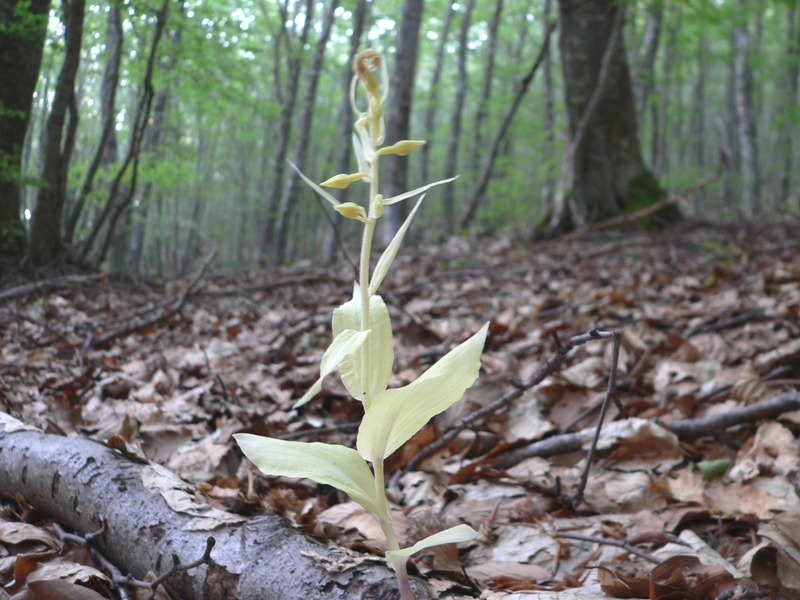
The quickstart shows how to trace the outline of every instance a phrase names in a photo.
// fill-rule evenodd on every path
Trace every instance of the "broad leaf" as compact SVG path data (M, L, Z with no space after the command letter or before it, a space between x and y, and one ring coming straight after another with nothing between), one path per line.
M369 336L369 331L362 332L352 329L346 329L336 334L332 343L325 352L321 361L320 370L320 375L316 382L307 391L302 398L295 403L294 408L297 408L305 404L309 401L321 390L323 379L343 363L348 357L361 348L365 339Z
M480 366L480 358L489 326L487 322L476 334L448 353L418 379L403 388L385 390L374 398L361 423L357 438L357 447L362 457L374 463L386 458L415 434L434 416L445 410L459 399L477 378Z
M385 277L398 251L404 237L415 215L425 196L423 195L417 202L412 210L389 244L384 251L375 267L370 283L369 290L369 294L374 294L377 290Z
M378 295L371 295L370 300L369 320L370 334L367 344L369 355L369 374L370 396L372 399L387 388L391 374L394 360L393 341L389 314L383 299ZM339 363L339 367L343 383L353 398L363 401L365 385L361 375L363 345ZM332 326L335 337L347 329L361 329L361 305L360 292L356 286L353 299L334 310Z
M355 450L339 445L326 444L317 442L309 443L283 440L242 433L233 436L247 458L253 462L262 472L269 475L312 479L318 483L330 485L346 493L365 508L376 514L381 515L376 496L375 479L368 465Z
M418 542L412 546L404 549L386 551L386 556L403 557L408 557L417 552L426 548L449 543L458 543L473 540L479 533L467 524L462 524L432 535Z

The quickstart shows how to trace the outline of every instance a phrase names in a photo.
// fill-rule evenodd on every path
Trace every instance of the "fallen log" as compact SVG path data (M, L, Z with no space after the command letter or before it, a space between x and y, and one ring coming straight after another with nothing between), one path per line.
M89 439L45 434L0 411L0 493L12 496L20 494L29 504L82 535L103 530L91 543L120 569L142 580L149 572L158 575L172 568L174 556L184 565L201 558L210 535L216 542L211 555L212 563L176 573L165 584L178 597L185 600L280 600L394 598L398 594L394 574L379 557L367 557L311 539L291 527L280 515L263 515L245 522L204 529L202 519L172 509L162 495L145 486L142 474L151 467L136 463L113 450ZM428 599L432 596L419 580L412 583L419 599Z

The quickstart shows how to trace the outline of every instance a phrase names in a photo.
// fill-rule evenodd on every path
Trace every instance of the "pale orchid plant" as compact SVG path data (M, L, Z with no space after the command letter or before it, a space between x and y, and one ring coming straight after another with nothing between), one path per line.
M245 455L265 474L309 479L338 488L376 516L388 542L387 560L397 575L401 598L407 600L414 598L406 570L407 559L415 552L436 545L468 541L478 534L469 525L462 524L435 534L407 548L401 548L392 525L392 518L385 491L384 461L435 416L456 402L478 377L480 357L488 330L488 322L475 334L443 357L415 381L401 388L387 390L394 362L393 340L389 314L383 299L377 292L424 197L420 198L376 264L370 278L370 254L375 226L387 206L419 195L433 187L453 180L442 180L387 199L378 192L378 157L391 154L403 156L426 142L405 140L383 147L384 125L381 88L386 92L388 80L385 63L376 52L367 49L355 56L350 101L357 118L352 142L358 163L358 173L337 175L318 185L310 180L292 165L305 182L343 216L363 223L359 281L355 283L353 298L336 309L332 318L333 340L321 359L320 377L294 406L299 407L311 400L321 390L323 379L338 368L344 385L351 396L363 403L365 413L358 431L356 449L334 444L287 441L249 434L238 434L234 436ZM353 202L341 203L320 186L342 189L359 180L369 184L369 204L367 209ZM365 90L368 104L366 112L360 111L355 101L358 84ZM375 71L380 71L382 82L378 82Z

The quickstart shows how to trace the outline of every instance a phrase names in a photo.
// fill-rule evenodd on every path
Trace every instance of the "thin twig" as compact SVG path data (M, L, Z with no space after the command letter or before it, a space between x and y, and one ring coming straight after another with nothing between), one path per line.
M572 501L573 507L577 507L581 503L588 480L589 473L596 449L602 427L607 411L609 405L612 398L616 399L616 378L620 345L620 336L619 332L612 332L612 361L606 395L602 404L597 426L595 432L586 461L585 467L579 483L578 488Z
M569 532L555 531L555 538L571 539L593 543L618 547L638 556L650 562L657 564L663 562L660 558L640 550L627 540L618 540Z
M679 420L672 422L660 422L659 424L674 433L682 440L689 440L704 436L715 436L729 427L751 423L764 419L775 418L784 413L800 409L800 392L794 391L784 393L764 402L731 410L731 411L703 418ZM509 469L527 458L538 457L548 457L580 451L586 435L580 432L558 435L538 441L506 453L478 461L478 465L494 469Z

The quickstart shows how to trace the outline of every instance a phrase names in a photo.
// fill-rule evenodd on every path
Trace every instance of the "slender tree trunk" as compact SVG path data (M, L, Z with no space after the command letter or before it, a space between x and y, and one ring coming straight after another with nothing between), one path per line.
M707 35L703 34L698 38L697 53L697 75L693 89L692 131L690 155L693 166L700 172L705 172L706 162L706 81L708 74L708 62L707 57L709 50L709 41ZM701 189L694 193L695 203L695 208L699 209L705 197L705 190Z
M654 87L654 67L657 54L662 26L664 7L662 0L657 0L648 7L644 34L642 42L643 50L639 62L634 85L634 92L638 115L644 115L647 102Z
M555 100L553 70L553 52L551 36L547 36L543 68L543 91L544 105L543 110L545 134L543 150L543 157L545 161L545 173L541 193L542 210L546 213L550 210L556 183L555 176L556 136L556 129ZM550 23L552 18L552 0L544 0L542 12L543 16L543 22Z
M423 0L404 0L403 4L400 28L397 36L395 60L392 70L386 117L386 143L391 144L410 137L410 120L418 54L419 40L424 4ZM387 198L407 190L407 174L409 158L392 155L382 159L384 166L382 188L382 193ZM386 214L382 222L383 245L388 245L408 213L409 202L402 202L386 209Z
M303 97L297 143L294 156L294 163L301 171L305 166L312 127L314 107L319 79L321 73L326 45L330 35L338 0L331 0L327 6L323 19L322 28L315 49L310 69L308 73L305 92ZM291 213L295 205L298 194L300 179L296 172L292 170L286 179L275 225L274 234L273 264L278 265L285 263L288 232Z
M14 73L13 77L5 77L0 89L0 257L8 257L15 261L22 259L25 249L25 236L20 216L21 211L23 148L31 116L33 93L36 87L46 34L50 0L32 0L29 4L19 0L0 0L0 72L7 74Z
M101 84L101 129L100 140L89 168L83 185L77 198L72 207L66 220L64 238L68 245L72 243L75 230L88 196L92 190L95 177L100 168L116 162L118 153L115 124L116 120L115 98L118 85L123 36L120 5L112 4L108 13L106 28L106 61L104 66Z
M126 156L111 184L109 194L104 208L82 248L79 259L82 263L86 261L90 253L94 250L91 266L96 268L104 261L111 244L119 217L128 206L136 190L139 160L142 141L148 126L154 92L152 80L158 46L163 34L166 23L169 0L165 0L156 15L156 22L143 81L143 87L134 117L131 138ZM129 167L131 170L130 185L122 183ZM104 231L100 248L94 248L95 242Z
M70 0L65 5L65 17L66 25L64 61L56 86L52 108L46 124L47 133L42 173L43 184L37 196L32 219L29 258L34 265L40 266L52 263L63 258L62 237L62 218L65 201L69 157L71 153L69 125L65 136L64 127L70 112L70 120L78 118L70 107L75 105L75 81L80 62L80 53L86 0Z
M653 108L653 141L652 164L654 173L659 176L667 171L669 163L669 144L672 133L668 125L668 119L674 107L670 106L674 86L673 82L675 75L675 59L677 52L677 38L682 20L682 14L680 10L680 6L676 5L670 12L672 18L669 22L667 42L662 63L662 76L658 103Z
M271 242L274 248L278 245L275 236L277 224L281 189L285 184L286 162L289 152L289 144L302 70L302 55L313 23L314 0L305 0L305 20L297 43L292 46L289 36L285 37L288 57L287 90L282 102L282 108L274 161L270 170L271 181L266 194L266 204L264 217L262 218L258 249L258 263L266 264ZM281 90L278 62L279 58L276 53L274 61L274 70L277 88ZM276 262L277 258L272 256L272 263ZM265 143L265 148L272 145Z
M353 74L352 65L363 35L368 8L367 0L357 0L356 6L353 18L353 29L350 39L350 45L348 59L343 78L344 82L342 100L339 107L338 116L340 128L339 133L340 144L337 162L338 166L337 172L346 173L351 171L352 145L350 141L353 130L353 123L355 116L352 111L349 98L350 87ZM331 218L331 227L327 229L323 252L326 264L335 261L337 246L342 242L339 231L343 228L347 228L358 225L348 220ZM340 202L346 202L350 190L346 188L339 193ZM326 206L326 214L332 217Z
M751 45L750 33L747 24L733 28L736 115L737 119L737 131L741 156L742 191L741 198L741 210L746 217L751 218L759 207L760 170L756 129L756 121L753 103L753 81L752 68L750 63Z
M444 21L436 52L424 120L424 137L429 143L420 149L422 158L421 179L424 184L430 181L430 142L436 127L436 117L439 106L439 96L441 76L444 64L445 50L454 14L452 3L448 2L448 7L444 17Z
M787 6L788 16L788 31L786 81L786 91L782 109L783 113L780 130L779 150L783 153L784 161L779 183L778 199L788 203L792 195L792 173L794 161L793 134L793 123L790 112L797 102L798 80L800 72L800 30L797 26L797 5Z
M458 56L458 72L457 81L453 104L453 109L447 147L447 158L444 178L449 178L457 175L458 163L458 156L461 134L462 116L465 102L467 83L467 71L466 66L468 46L468 34L475 5L475 0L468 0L462 16L459 39ZM455 229L455 195L456 187L453 183L444 187L443 192L444 196L443 203L444 218L443 229L446 234L452 234Z
M499 26L504 6L504 0L496 0L495 7L489 27L486 54L486 61L484 71L484 78L475 116L474 131L474 145L470 158L470 169L472 178L477 176L481 158L485 155L483 151L485 142L485 128L488 116L488 104L491 97L497 48ZM485 194L479 201L479 205L485 201Z
M496 133L486 156L480 173L464 211L459 218L458 229L462 230L468 227L482 198L485 194L495 161L500 152L500 148L506 133L539 67L546 58L550 48L550 37L555 25L553 21L546 26L544 40L537 56L531 68L519 83L513 100L503 119L500 127Z

